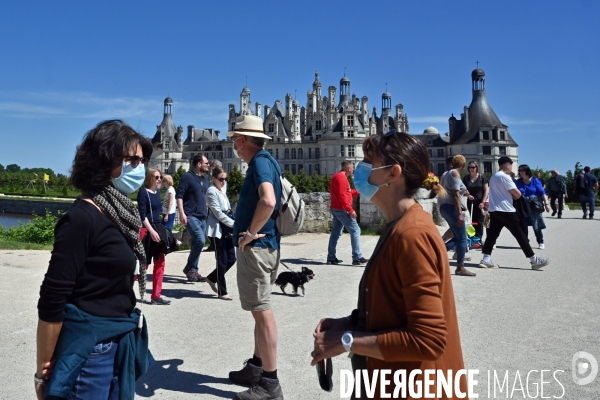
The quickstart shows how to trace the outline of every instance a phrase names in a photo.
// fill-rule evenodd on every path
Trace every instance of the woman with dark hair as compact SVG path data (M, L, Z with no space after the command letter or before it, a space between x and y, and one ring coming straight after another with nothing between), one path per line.
M321 319L315 330L311 365L346 352L351 352L353 370L366 370L371 378L374 370L389 370L392 376L403 369L408 377L413 370L434 370L445 375L447 370L458 371L464 368L452 282L450 275L448 257L444 243L431 217L413 198L420 187L431 190L431 196L443 195L444 191L437 180L429 179L430 160L426 148L412 136L393 131L367 137L363 143L364 160L357 165L354 175L354 184L359 193L378 207L384 213L387 224L366 267L359 286L358 308L347 317ZM462 375L456 385L465 393L466 379ZM377 378L374 398L384 397ZM417 374L416 385L424 385L422 374ZM365 395L364 384L360 394L354 393L354 399ZM427 390L435 393L435 385L430 385ZM388 386L388 398L391 391Z
M525 200L530 205L532 201L542 202L546 212L550 212L550 206L542 183L538 178L534 177L529 166L525 164L518 166L518 173L520 178L515 181L517 187L521 192ZM531 224L533 228L537 241L539 249L545 249L544 239L542 230L546 228L546 227L543 217L543 211L537 212L530 207ZM528 236L528 224L522 221L521 227L524 232L526 237Z
M138 208L141 220L143 225L140 231L140 241L144 242L144 238L149 234L152 242L161 243L161 238L153 226L161 223L160 213L162 208L161 198L158 189L162 179L161 172L155 168L149 168L146 173L146 177L143 186L139 191L137 196ZM161 294L165 265L165 254L164 250L154 254L147 253L147 260L146 269L148 268L151 257L154 256L154 267L152 277L152 287L151 304L168 305L172 302L164 298Z
M133 290L134 276L139 265L146 265L146 257L138 235L142 225L138 210L127 196L139 188L144 180L146 163L152 152L152 144L121 120L104 121L88 132L77 149L72 168L71 183L81 191L81 196L58 222L55 231L55 241L49 266L41 287L38 305L37 350L37 368L33 378L38 399L47 398L87 399L94 398L117 399L134 399L135 379L145 372L152 357L148 350L147 328L141 311L136 308L136 297ZM140 268L138 283L142 302L145 291L145 268Z
M217 166L212 169L212 175L213 185L207 189L207 204L210 211L207 221L207 235L215 245L215 255L217 263L217 268L206 277L207 282L213 291L217 294L220 299L227 300L232 300L232 297L228 294L226 286L225 274L236 262L235 250L231 234L232 230L226 233L222 226L233 228L234 220L227 214L231 209L230 203L226 195L224 190L227 180L227 173Z
M489 186L487 178L479 173L479 167L476 161L470 161L467 166L468 174L464 176L462 180L468 192L467 201L467 210L472 213L471 217L472 221L478 223L474 226L475 230L475 235L483 241L483 237L484 205L487 200L489 192Z

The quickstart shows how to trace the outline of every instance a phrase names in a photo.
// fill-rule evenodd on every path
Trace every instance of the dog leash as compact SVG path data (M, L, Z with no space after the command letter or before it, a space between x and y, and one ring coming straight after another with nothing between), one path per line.
M292 269L287 266L284 262L280 260L279 263L281 264L287 269L292 272L295 272Z

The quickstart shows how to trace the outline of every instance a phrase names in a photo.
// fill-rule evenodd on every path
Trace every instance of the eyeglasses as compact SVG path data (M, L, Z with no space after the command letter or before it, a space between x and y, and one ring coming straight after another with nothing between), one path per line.
M476 169L476 167L474 166L469 166L468 169Z
M217 178L217 180L221 181L219 182L223 182L227 181L227 180L226 176L225 178Z
M157 180L163 179L162 178L162 176L160 175L156 175L153 177Z
M122 155L124 161L127 161L134 167L138 166L140 163L145 164L148 162L148 158L146 157L132 156Z

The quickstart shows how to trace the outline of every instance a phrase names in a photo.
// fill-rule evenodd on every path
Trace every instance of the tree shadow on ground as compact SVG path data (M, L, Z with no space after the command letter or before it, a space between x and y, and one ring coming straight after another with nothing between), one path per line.
M218 389L205 385L213 383L233 385L229 379L210 376L192 372L182 371L177 368L183 364L183 360L179 359L165 360L157 361L149 368L147 373L141 377L136 383L136 395L143 397L151 397L155 395L157 390L161 389L176 392L198 394L206 394L218 397L232 399L237 392Z

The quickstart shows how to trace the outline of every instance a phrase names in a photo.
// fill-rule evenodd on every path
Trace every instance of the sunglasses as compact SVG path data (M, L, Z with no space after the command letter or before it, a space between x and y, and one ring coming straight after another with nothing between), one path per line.
M140 164L140 163L145 164L148 162L148 157L130 156L122 155L124 161L128 161L134 167Z
M162 176L160 175L156 175L153 177L157 180L163 179L162 178Z
M223 182L227 181L227 180L226 176L225 178L215 178L221 182Z
M474 166L469 166L468 169L476 169L476 167Z

